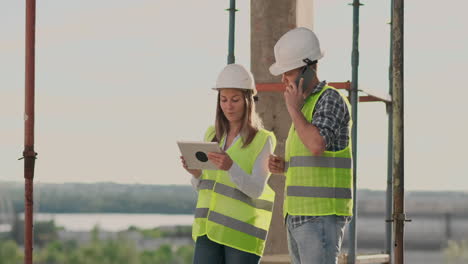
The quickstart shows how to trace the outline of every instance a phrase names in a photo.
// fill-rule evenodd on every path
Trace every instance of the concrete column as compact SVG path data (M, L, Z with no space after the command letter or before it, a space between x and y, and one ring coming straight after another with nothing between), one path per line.
M314 9L313 7L314 1L312 0L296 0L296 23L297 27L305 27L310 29L313 30Z
M281 76L276 77L271 75L268 69L271 64L275 62L273 48L278 39L287 31L296 27L297 23L296 17L297 11L296 5L304 0L251 0L251 70L257 83L277 83L281 82ZM257 110L263 121L265 128L275 133L278 141L275 153L280 156L284 157L284 144L290 127L291 121L284 102L283 95L281 92L258 92L259 100L257 104ZM273 218L269 233L265 251L265 255L282 254L288 254L286 233L282 211L284 195L283 194L285 178L279 175L272 175L269 181L269 185L275 190L276 194ZM301 17L305 17L305 13L301 12ZM312 20L311 13L310 20Z

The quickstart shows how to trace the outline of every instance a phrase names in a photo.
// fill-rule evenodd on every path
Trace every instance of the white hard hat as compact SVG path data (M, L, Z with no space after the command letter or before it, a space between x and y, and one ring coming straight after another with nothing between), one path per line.
M315 61L321 59L323 56L318 39L314 32L304 27L300 27L291 30L284 34L277 42L274 47L274 54L276 62L269 68L271 74L276 76L288 71L307 65L306 61Z
M224 88L232 88L249 90L253 90L253 95L257 94L256 93L255 82L253 77L251 73L245 69L242 65L236 64L227 64L218 76L216 83L216 86L212 89L216 90Z

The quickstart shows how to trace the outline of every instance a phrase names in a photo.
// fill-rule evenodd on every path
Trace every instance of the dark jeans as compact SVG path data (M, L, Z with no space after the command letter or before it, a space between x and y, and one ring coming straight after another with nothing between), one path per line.
M255 264L259 264L260 257L254 254L238 250L212 241L205 235L197 238L195 248L193 264Z

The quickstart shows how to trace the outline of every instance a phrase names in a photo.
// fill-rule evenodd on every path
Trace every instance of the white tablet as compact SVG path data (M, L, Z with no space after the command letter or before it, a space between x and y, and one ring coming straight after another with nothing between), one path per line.
M212 162L208 160L208 155L207 157L208 152L222 153L222 152L217 142L206 142L184 141L177 141L181 153L184 158L189 169L195 169L216 170L218 169Z

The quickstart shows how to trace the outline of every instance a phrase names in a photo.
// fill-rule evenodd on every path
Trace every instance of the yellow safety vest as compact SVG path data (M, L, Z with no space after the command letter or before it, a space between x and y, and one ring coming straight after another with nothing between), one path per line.
M207 235L213 241L243 251L262 256L271 220L275 193L267 183L262 194L259 198L251 198L238 189L236 185L232 182L227 171L219 170L203 170L199 187L199 191L192 233L194 241L200 236ZM226 152L234 162L247 173L251 175L255 161L270 137L273 143L273 149L276 145L276 138L272 132L263 129L258 131L252 142L246 147L242 149L242 140L237 140ZM215 134L214 127L210 127L205 135L205 141L211 141ZM224 138L220 144L224 142Z
M285 191L284 214L316 216L325 215L341 215L348 216L352 215L352 190L353 186L352 163L351 139L345 149L338 151L326 151L320 156L314 156L302 142L292 123L286 143L286 178ZM315 106L321 95L328 89L335 89L330 86L325 86L321 91L307 98L303 107L302 112L309 123L312 122L312 118ZM349 113L351 113L348 101L344 96L342 96L348 108ZM350 120L348 130L351 131L352 122Z

